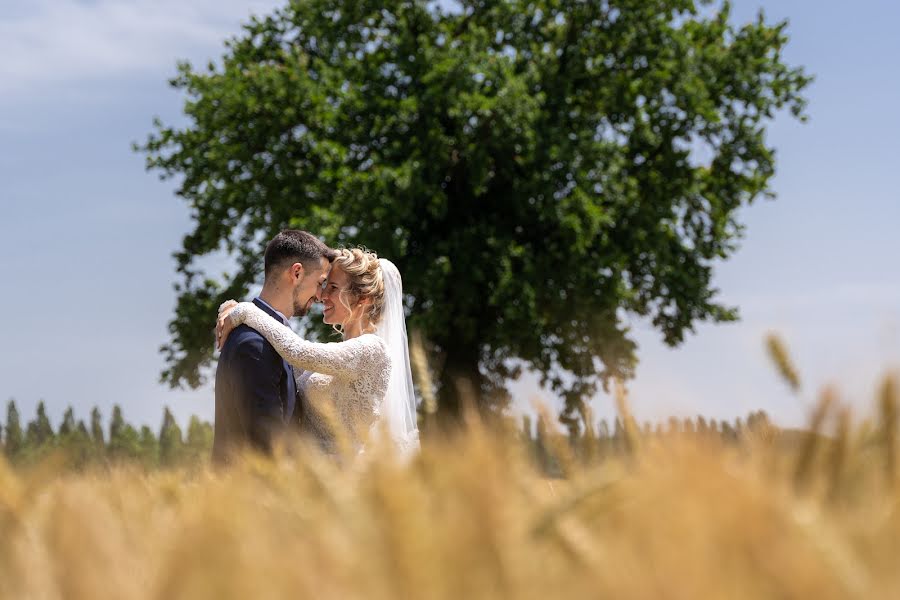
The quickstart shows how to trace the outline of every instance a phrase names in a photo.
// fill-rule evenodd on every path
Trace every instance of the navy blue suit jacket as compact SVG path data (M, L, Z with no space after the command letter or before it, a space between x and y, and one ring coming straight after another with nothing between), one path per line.
M292 369L261 334L246 325L240 325L231 332L221 352L217 367L215 386L215 430L213 457L216 462L225 462L231 452L249 446L265 453L271 453L273 441L295 422L296 386ZM256 305L281 323L281 320L271 308L255 299Z

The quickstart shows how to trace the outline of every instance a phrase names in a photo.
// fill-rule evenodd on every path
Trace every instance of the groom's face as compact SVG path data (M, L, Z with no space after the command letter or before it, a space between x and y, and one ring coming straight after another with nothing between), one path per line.
M317 292L326 280L330 269L330 262L324 257L320 257L318 266L317 268L303 269L301 274L297 279L294 286L293 299L294 316L301 317L306 315L315 301Z

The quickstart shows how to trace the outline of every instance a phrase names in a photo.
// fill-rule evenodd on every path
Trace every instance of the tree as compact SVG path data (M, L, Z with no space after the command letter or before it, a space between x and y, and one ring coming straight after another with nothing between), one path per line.
M709 429L706 419L700 414L697 419L697 428L696 426L697 433L703 436L708 435Z
M69 406L64 413L63 420L58 431L60 438L72 435L75 431L77 426L75 420L73 407Z
M57 436L58 447L62 450L66 458L72 466L79 467L87 463L89 459L89 442L89 438L82 438L79 426L83 428L85 423L81 422L76 423L73 407L69 406L64 413L62 422L60 424Z
M39 450L53 444L55 440L54 431L47 415L44 402L43 400L38 403L35 420L29 423L26 432L26 444L30 450Z
M165 406L163 422L160 430L159 439L159 456L160 464L164 466L172 466L180 462L184 454L182 433L169 408Z
M70 420L71 407L66 413L59 432L59 445L64 451L67 462L72 468L81 468L96 460L100 455L90 436L87 427L83 421L79 420L75 422L73 413Z
M111 460L125 460L136 459L141 456L142 450L139 434L136 429L125 421L122 411L119 405L114 405L110 427L108 447L108 454Z
M738 437L737 430L729 423L723 420L721 429L722 433L722 439L726 442L732 442L737 441Z
M101 448L105 448L105 442L103 430L102 418L99 410L95 405L91 412L91 438L95 445Z
M115 457L117 447L123 439L126 425L120 405L116 404L113 408L112 416L109 427L109 438L108 447L110 455Z
M783 61L786 22L767 24L762 17L739 28L730 22L730 4L690 0L587 2L569 0L461 0L459 11L447 12L424 0L310 0L290 3L266 18L254 19L227 46L221 62L199 70L183 62L171 84L186 95L187 126L158 126L141 147L149 167L179 181L177 194L189 203L196 223L175 256L181 278L163 379L173 385L199 386L213 354L209 330L220 301L243 296L260 277L262 243L285 226L315 231L332 244L363 243L395 261L404 276L411 325L421 329L441 357L439 410L454 415L468 395L480 403L504 403L504 383L524 366L565 397L568 416L602 383L633 374L636 348L627 328L628 315L649 319L669 345L678 345L698 321L734 321L737 309L721 304L711 283L713 266L733 253L742 234L739 208L768 195L776 157L765 139L766 124L784 107L802 119L807 75ZM219 276L198 266L203 255L224 249L237 261L235 273Z
M213 439L214 435L212 426L208 423L202 422L196 415L192 415L188 427L186 443L186 452L192 462L200 461L210 456L212 449Z
M145 467L150 468L158 466L159 462L159 444L157 439L151 428L145 425L141 427L139 444L140 446L140 458Z
M20 455L24 445L24 438L21 426L19 413L14 400L10 399L8 403L7 410L5 433L4 439L5 443L4 447L6 455L9 459L14 459Z

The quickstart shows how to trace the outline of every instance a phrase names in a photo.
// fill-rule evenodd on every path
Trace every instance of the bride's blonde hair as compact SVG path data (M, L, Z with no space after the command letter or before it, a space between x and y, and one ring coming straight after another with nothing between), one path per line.
M385 301L385 288L382 270L376 253L358 247L349 249L339 249L332 265L340 268L347 274L349 282L348 290L341 290L340 301L345 307L352 312L352 308L345 298L345 294L350 294L358 300L371 299L363 314L368 318L370 327L377 325L381 319ZM342 325L334 325L335 330L342 334Z

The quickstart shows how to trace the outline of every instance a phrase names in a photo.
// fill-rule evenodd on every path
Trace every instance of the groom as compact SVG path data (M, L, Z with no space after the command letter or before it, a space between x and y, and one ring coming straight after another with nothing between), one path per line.
M215 433L212 458L218 463L226 462L233 451L249 446L265 453L271 453L274 440L283 432L288 424L297 423L299 413L295 411L297 392L292 368L275 350L262 335L246 325L240 325L228 336L218 362L215 386ZM275 236L268 244L265 251L265 280L261 293L253 302L274 319L287 325L289 316L305 316L315 299L318 290L327 277L335 252L309 232L287 229Z

